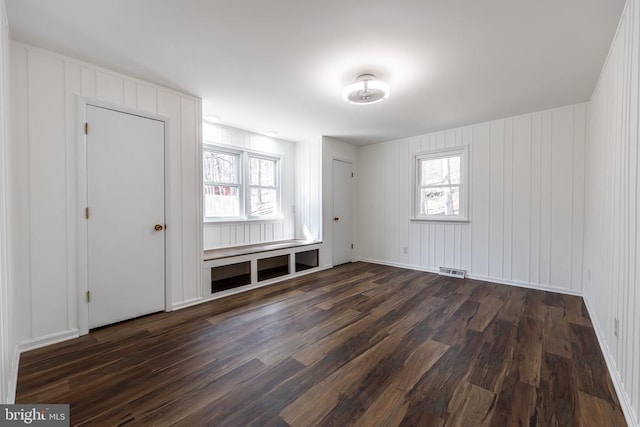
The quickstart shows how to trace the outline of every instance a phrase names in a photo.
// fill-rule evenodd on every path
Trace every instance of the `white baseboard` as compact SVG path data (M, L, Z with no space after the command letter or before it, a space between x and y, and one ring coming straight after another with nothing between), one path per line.
M182 309L196 305L200 304L200 303L204 302L204 298L200 297L196 298L194 298L184 301L176 303L172 305L172 309L173 311Z
M21 353L60 342L80 337L79 336L79 330L76 328L69 330L55 333L20 343L19 348Z
M581 290L577 290L552 286L542 285L534 283L511 280L507 280L502 278L471 274L467 274L466 277L471 279L500 284L530 289L552 292L583 297L583 293ZM359 261L402 268L419 271L423 271L438 274L438 269L434 269L416 265L400 263L364 258L360 258Z
M636 426L640 427L640 421L634 412L630 400L629 396L625 389L621 378L616 368L615 361L605 340L603 331L588 298L583 296L584 302L592 322L601 351L604 356L607 367L626 420L629 426Z

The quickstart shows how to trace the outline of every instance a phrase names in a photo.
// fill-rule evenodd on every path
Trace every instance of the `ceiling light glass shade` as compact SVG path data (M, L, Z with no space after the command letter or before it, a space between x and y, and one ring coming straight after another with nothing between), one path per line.
M369 74L363 74L356 79L356 82L346 87L343 92L343 98L347 103L362 104L370 104L379 102L389 97L390 91L389 87L386 83L376 80L374 75Z

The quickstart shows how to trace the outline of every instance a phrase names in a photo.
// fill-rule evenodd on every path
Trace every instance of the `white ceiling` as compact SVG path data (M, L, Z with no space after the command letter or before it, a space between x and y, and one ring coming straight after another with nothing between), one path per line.
M275 129L283 139L300 140L325 135L358 144L385 141L588 100L599 75L624 5L624 0L272 0L5 0L12 38L196 95L204 100L204 113L220 116L222 123L262 133ZM362 106L346 104L341 97L342 88L366 71L391 83L391 97L382 103Z

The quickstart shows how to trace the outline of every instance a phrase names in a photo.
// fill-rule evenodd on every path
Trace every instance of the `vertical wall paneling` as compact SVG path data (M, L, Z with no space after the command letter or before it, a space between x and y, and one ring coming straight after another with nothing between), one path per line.
M153 87L142 84L137 84L136 96L137 108L144 111L155 113L158 111L158 94L157 90Z
M9 96L9 57L9 29L4 2L0 0L0 145L0 404L13 403L17 378L17 370L18 352L15 333L17 329L17 324L15 304L16 290L11 266L12 240L10 223L11 217L10 183L11 179L10 173L9 120L10 101Z
M13 255L11 262L12 272L12 277L16 285L16 298L18 317L16 327L16 334L18 338L32 336L33 328L31 305L32 288L31 283L31 264L29 255L31 251L30 204L29 190L30 186L29 171L29 146L27 142L29 137L28 110L28 77L25 71L28 66L28 59L27 50L11 46L11 54L10 58L11 72L11 135L13 141L24 141L20 144L10 143L9 148L10 152L11 218L11 236Z
M125 81L121 77L102 72L96 72L96 97L101 100L121 105L125 105L124 100L124 85Z
M469 265L469 270L482 276L489 277L489 260L490 254L489 247L490 225L490 186L485 184L490 181L491 159L490 141L491 141L490 125L486 124L472 128L471 151L471 180L472 186L470 190L473 195L470 199L471 211L469 215L473 214L472 223L466 226L473 224L471 242L471 253Z
M490 133L491 137L490 146L490 168L491 179L489 183L490 204L489 211L490 222L489 227L489 232L490 240L488 249L489 255L489 275L492 277L503 277L504 241L504 184L505 180L504 173L505 165L504 152L505 121L491 123Z
M134 79L41 49L13 42L11 48L12 118L11 161L12 227L14 231L14 258L12 265L17 284L18 340L23 350L70 337L78 333L76 261L77 200L76 154L77 134L82 124L77 122L77 96L84 97L162 115L169 119L168 175L170 186L167 190L167 219L172 222L167 231L168 250L167 269L173 292L173 307L179 306L189 300L200 298L201 226L199 178L200 170L200 100L162 87Z
M33 328L41 336L48 336L67 329L67 270L66 199L66 155L64 73L64 63L57 58L30 50L28 54L28 79L29 83L28 104L30 121L29 126L29 152L30 166L29 171L30 219L31 237L30 248L32 290L31 302L33 313ZM57 239L53 236L52 230L56 230ZM50 286L52 282L59 286Z
M360 179L358 189L360 259L406 266L433 271L442 266L463 267L474 277L551 289L578 291L580 286L574 286L574 276L579 279L582 256L580 227L583 222L583 195L573 193L582 191L586 108L584 104L580 104L396 141L359 147L358 151ZM463 145L470 146L470 221L466 223L445 223L410 221L413 156L419 152ZM409 230L409 236L402 238L403 230ZM404 241L408 247L408 255L404 255Z
M91 98L96 98L96 70L92 67L82 66L81 79L82 95Z
M553 139L552 130L552 125L554 118L549 112L543 112L541 119L541 132L540 185L540 243L539 276L539 283L547 285L550 285L551 269L550 261L551 253L551 235L552 219L551 215L552 209L551 201L552 183L552 154L551 145L557 141Z
M182 250L182 264L184 268L182 277L183 283L182 287L183 291L182 300L187 301L194 300L201 294L197 286L198 282L197 277L200 273L201 264L200 258L203 248L201 244L202 237L200 232L194 234L194 229L188 225L194 222L198 222L200 218L200 209L201 203L191 203L187 204L181 203L181 218L189 218L185 225L184 220L176 223L182 225L182 236L188 237L186 240L197 244L183 245ZM181 147L181 164L179 169L183 171L180 193L188 195L194 200L198 201L202 198L201 187L201 172L202 156L199 144L186 144ZM199 104L196 100L188 98L181 98L181 120L180 129L181 133L180 140L185 141L199 140L198 133L198 125L201 115L199 108Z
M542 206L541 202L542 194L541 154L542 140L542 115L538 113L531 115L531 143L529 151L531 180L530 185L530 203L531 213L529 226L531 231L529 245L530 249L529 266L529 277L528 282L533 283L541 283L540 272L541 244L541 231Z
M169 141L173 142L167 150L168 160L168 167L165 172L169 177L169 184L168 195L169 199L168 208L165 213L168 227L166 231L170 242L167 248L172 259L183 257L185 245L182 237L182 207L183 197L190 197L182 192L182 176L179 172L182 168L182 160L183 156L181 144L182 128L181 105L181 95L172 92L157 91L157 113L170 119L168 126ZM168 270L169 277L172 284L172 297L173 301L186 301L183 279L183 271L184 265L180 264L172 264Z
M321 173L322 167L322 138L318 137L310 140L300 141L295 144L295 166L294 171L296 184L295 189L295 237L317 240L322 239L322 177Z
M513 221L514 197L513 193L514 181L513 169L514 119L507 119L505 123L503 175L504 177L503 194L504 202L503 209L504 213L503 234L503 254L502 271L501 276L508 280L512 280L512 260L513 256L512 252L513 242ZM517 195L520 197L524 200L524 195Z
M82 90L81 83L81 66L75 63L65 62L64 67L65 108L64 112L65 120L65 139L66 151L65 155L67 162L65 166L66 172L66 206L65 210L67 219L66 227L67 243L66 257L67 261L67 293L68 307L77 307L77 279L76 275L77 267L77 219L77 190L76 164L75 159L76 155L77 133L78 126L76 101ZM73 329L78 323L77 311L69 309L67 313L67 330Z
M552 116L552 140L550 157L551 163L551 178L550 187L551 209L550 216L551 222L550 239L550 285L558 287L570 286L571 282L572 248L571 244L573 215L572 209L573 191L573 150L574 128L573 124L576 108L559 110Z
M532 247L531 240L532 208L531 195L531 164L530 160L532 141L532 115L513 119L512 149L511 174L513 187L520 189L520 195L515 203L516 198L511 195L510 200L511 216L511 247L509 251L511 253L510 278L517 281L526 283L530 281L530 255Z
M130 80L124 80L124 106L131 108L137 108L137 102L136 83Z
M640 305L639 278L637 272L638 252L639 172L638 134L640 123L638 107L640 95L639 75L640 5L638 0L628 0L606 62L587 108L587 142L585 147L575 146L573 167L580 167L580 159L584 157L585 199L573 199L573 211L584 206L586 212L583 223L574 225L574 245L581 244L580 239L576 241L575 228L583 224L583 265L581 269L575 256L572 265L573 282L583 289L610 368L630 425L638 425L640 409L640 317L638 313ZM584 124L575 120L573 133L583 132ZM615 333L615 320L619 321L619 334ZM579 197L581 193L580 188L574 189L574 194Z
M573 289L583 291L582 283L583 267L583 262L582 249L584 245L584 215L576 215L576 212L584 212L585 206L585 150L587 138L586 133L586 105L577 106L578 113L574 112L573 123L574 121L573 138L573 161L572 168L573 172L572 211L572 242L571 285Z
M204 143L216 145L221 145L280 156L282 220L239 222L205 222L204 227L204 248L208 249L290 239L302 236L296 234L294 203L296 196L296 187L301 184L296 181L296 160L305 156L297 153L298 148L296 143L269 137L240 129L219 125L204 123ZM306 172L311 170L302 169Z

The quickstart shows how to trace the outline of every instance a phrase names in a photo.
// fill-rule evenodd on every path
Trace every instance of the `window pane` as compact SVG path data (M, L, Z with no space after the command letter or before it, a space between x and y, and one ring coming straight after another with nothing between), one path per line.
M273 215L277 213L276 208L276 190L272 189L251 189L250 198L250 216L258 216Z
M205 217L235 217L240 216L240 201L238 187L221 186L205 185L204 188L205 197L204 195Z
M421 168L421 186L451 184L460 184L460 156L451 156L435 159L429 159L421 160L420 164Z
M460 215L459 187L441 187L439 188L422 188L420 191L420 215Z
M250 185L260 186L275 187L276 185L275 176L276 166L276 162L272 160L250 157Z
M205 151L203 158L204 159L203 168L204 182L210 182L236 184L238 183L238 170L239 156L233 154Z

